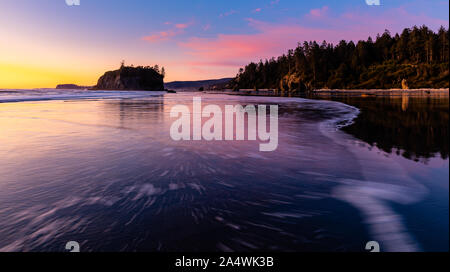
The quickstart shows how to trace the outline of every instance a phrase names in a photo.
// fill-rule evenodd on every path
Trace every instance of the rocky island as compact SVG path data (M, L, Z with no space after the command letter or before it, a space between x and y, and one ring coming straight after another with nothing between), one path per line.
M109 71L99 78L98 82L94 89L103 90L134 90L157 91L164 91L164 68L160 71L157 65L153 67L147 66L146 67L140 66L136 67L130 66L126 66L122 64L119 70Z
M74 84L60 84L56 86L56 89L71 89L75 90L90 89L93 87L89 86L81 86Z

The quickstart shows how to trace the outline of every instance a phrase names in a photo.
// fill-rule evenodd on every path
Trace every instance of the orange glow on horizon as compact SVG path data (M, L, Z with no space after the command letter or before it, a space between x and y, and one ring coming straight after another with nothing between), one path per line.
M96 85L98 78L107 71L116 69L119 67L90 67L90 70L76 69L78 67L71 67L71 69L65 69L61 67L39 67L31 65L25 65L6 64L0 63L0 89L23 89L46 88L54 88L59 84L75 84L81 86L92 86ZM195 80L205 80L215 78L224 78L235 74L236 67L208 67L208 69L194 65L184 64L165 66L168 76L164 79L165 83L178 80L184 81Z
M89 75L80 71L63 71L57 68L43 68L30 66L26 66L6 64L0 64L0 88L16 89L39 88L53 88L60 84L76 84L86 86L95 85L97 79L96 75Z

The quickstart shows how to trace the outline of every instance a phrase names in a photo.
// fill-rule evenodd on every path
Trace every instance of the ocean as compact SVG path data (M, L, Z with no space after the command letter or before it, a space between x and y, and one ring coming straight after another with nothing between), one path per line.
M170 95L163 92L95 91L42 89L38 90L0 90L0 251L64 251L67 241L78 241L81 251L245 251L364 251L368 241L378 241L382 251L448 251L448 189L449 170L448 147L448 97L438 101L428 98L395 99L369 98L323 100L298 98L238 96L184 92ZM173 141L169 132L174 119L169 116L174 105L190 105L198 95L204 105L279 105L278 149L272 152L259 152L257 141Z

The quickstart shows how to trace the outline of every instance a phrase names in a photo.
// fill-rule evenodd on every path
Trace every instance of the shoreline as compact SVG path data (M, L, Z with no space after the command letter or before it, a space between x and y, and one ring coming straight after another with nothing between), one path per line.
M239 91L226 90L222 91L204 91L204 93L213 94L222 94L242 96L257 96L280 97L302 97L314 95L321 96L349 95L364 96L401 96L406 95L427 96L432 95L445 96L449 96L449 88L434 89L432 88L423 88L419 89L410 89L406 90L400 89L365 89L361 90L355 89L356 90L348 89L320 89L312 91L307 93L293 94L288 94L284 95L276 94L274 90L265 89L257 91L244 89Z
M234 91L230 90L218 91L198 91L198 93L211 94L217 94L239 96L278 97L296 97L314 99L314 97L319 98L341 97L345 96L364 97L433 97L449 98L449 89L423 89L412 89L408 90L396 89L370 89L366 90L326 89L321 89L306 93L286 94L284 95L275 93L275 91L267 89L262 89L257 92L253 90L246 90ZM163 91L157 91L107 90L86 91L78 90L72 93L65 93L64 90L50 89L44 91L56 90L62 93L53 94L42 92L40 96L35 96L33 90L24 89L23 91L30 91L20 96L12 96L0 97L0 103L26 102L33 101L62 100L92 99L113 98L120 98L119 94L135 98L140 97L144 94L152 96L157 95L171 94L169 92ZM22 90L6 91L8 90L0 90L0 94L20 94ZM190 91L177 90L181 93ZM106 93L110 95L101 95Z
M311 93L320 95L327 94L350 94L371 95L390 95L388 96L397 95L432 95L430 94L449 95L449 89L447 88L438 89L428 88L422 88L418 89L378 89L356 90L334 89L329 90L325 89L316 90Z

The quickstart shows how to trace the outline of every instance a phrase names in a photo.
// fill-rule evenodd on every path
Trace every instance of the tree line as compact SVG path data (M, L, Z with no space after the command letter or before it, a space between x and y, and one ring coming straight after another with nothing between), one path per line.
M401 88L404 81L411 88L449 88L449 31L442 26L436 33L425 26L419 27L415 26L411 28L405 28L401 34L392 35L387 29L383 34L377 34L375 41L369 36L368 40L356 42L343 40L336 45L324 41L320 44L314 41L299 43L297 47L278 57L259 61L259 63L251 63L240 69L236 77L228 84L227 88L240 89L273 89L283 92L298 92L316 89L368 89Z
M131 66L127 66L130 68L133 68L145 70L149 70L149 69L153 70L159 74L164 78L166 75L166 71L164 67L161 67L161 70L160 68L158 64L157 64L153 66L136 66L135 68L133 64L129 65ZM124 69L128 67L125 65L125 61L123 59L121 62L120 69Z

